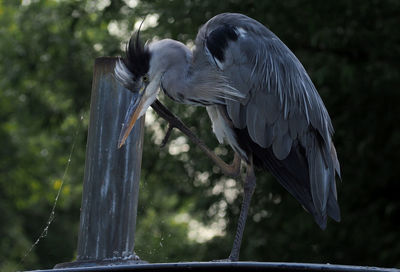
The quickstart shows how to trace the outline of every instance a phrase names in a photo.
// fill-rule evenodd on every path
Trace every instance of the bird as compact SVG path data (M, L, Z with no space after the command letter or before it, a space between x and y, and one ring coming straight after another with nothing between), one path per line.
M226 142L234 150L235 158L231 165L220 163L220 168L228 175L237 176L242 164L246 169L244 184L244 194L235 237L228 261L238 261L244 229L252 196L256 185L255 168L269 172L312 216L321 229L326 229L328 216L339 223L341 218L336 186L336 177L340 178L340 165L332 138L334 131L327 109L305 69L293 52L271 31L261 23L245 15L237 13L222 13L213 17L200 27L192 50L178 40L166 39L143 43L139 37L140 28L130 39L126 47L126 55L116 62L114 72L117 79L125 88L137 94L137 99L132 100L127 112L118 143L119 147L123 145L137 119L143 115L161 91L175 102L191 105L204 106L211 120L213 132L220 143ZM213 154L212 159L216 162L220 161Z

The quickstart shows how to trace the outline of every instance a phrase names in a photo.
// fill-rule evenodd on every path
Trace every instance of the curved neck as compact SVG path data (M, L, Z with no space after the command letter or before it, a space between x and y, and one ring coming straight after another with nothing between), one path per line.
M189 93L191 89L197 86L192 82L191 69L191 63L176 63L170 65L163 75L161 81L161 86L165 94L177 102L183 103L187 103L185 95Z
M163 40L155 43L153 47L153 54L150 66L156 71L162 72L161 79L161 86L166 94L175 101L188 104L203 105L220 104L224 104L226 99L234 99L243 98L243 94L231 86L220 70L211 64L207 57L201 49L196 50L193 56L191 51L186 46L179 42L171 40Z

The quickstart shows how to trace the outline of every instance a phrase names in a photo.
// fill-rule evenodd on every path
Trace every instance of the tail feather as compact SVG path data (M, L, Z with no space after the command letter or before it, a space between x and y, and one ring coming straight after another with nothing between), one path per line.
M306 145L308 150L309 172L313 174L310 175L311 192L313 197L314 205L322 214L326 214L336 221L340 221L340 209L337 200L337 196L335 176L335 171L340 176L340 168L333 142L330 142L328 147L316 130L311 130L304 136L306 139Z
M332 160L326 157L323 150L324 146L321 146L320 142L314 132L311 131L305 136L306 140L305 144L307 151L307 157L309 165L310 180L311 192L312 197L315 208L322 214L326 214L326 208L328 200L328 196L330 195L330 184L333 180L334 183L334 172L333 167L331 162Z
M331 182L330 195L329 193L327 207L327 212L330 217L337 222L340 222L341 218L341 216L340 209L338 204L337 197L336 182L334 181L335 182ZM340 169L339 172L337 172L340 178ZM338 162L337 165L339 165ZM336 168L335 168L336 170L338 169Z

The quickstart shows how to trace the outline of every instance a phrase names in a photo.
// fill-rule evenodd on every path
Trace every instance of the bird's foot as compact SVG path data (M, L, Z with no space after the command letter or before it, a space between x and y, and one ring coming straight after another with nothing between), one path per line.
M232 262L234 261L228 258L224 259L212 260L212 262Z
M170 122L168 128L168 129L160 146L161 148L165 147L168 141L172 131L174 127L173 124L172 126Z
M237 262L238 260L238 258L235 258L231 256L229 256L229 257L225 259L213 260L211 261L214 262Z

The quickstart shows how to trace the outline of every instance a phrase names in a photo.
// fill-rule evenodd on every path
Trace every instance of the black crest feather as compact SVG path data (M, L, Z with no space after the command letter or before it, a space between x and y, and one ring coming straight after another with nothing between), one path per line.
M140 26L139 30L132 35L129 42L126 47L126 56L123 60L124 64L133 75L135 80L143 76L148 73L149 69L151 54L147 45L142 43L140 39Z

